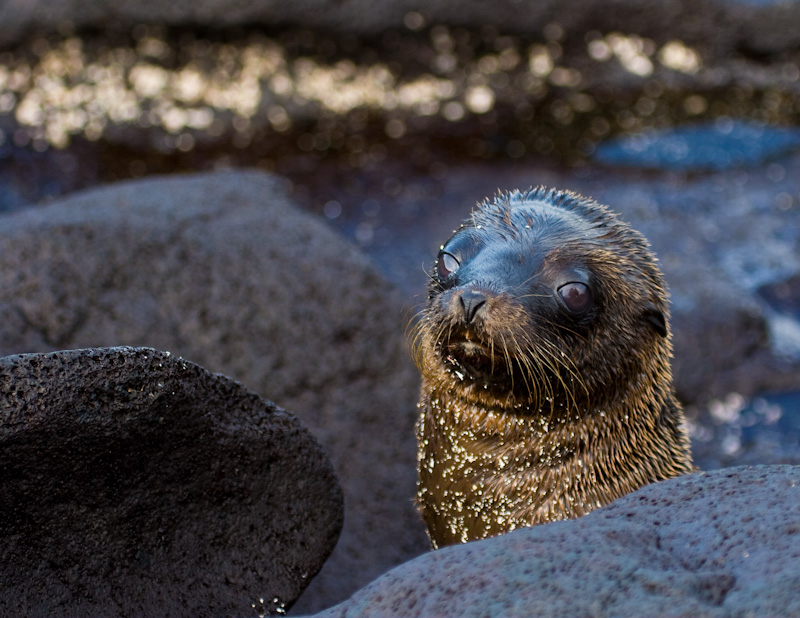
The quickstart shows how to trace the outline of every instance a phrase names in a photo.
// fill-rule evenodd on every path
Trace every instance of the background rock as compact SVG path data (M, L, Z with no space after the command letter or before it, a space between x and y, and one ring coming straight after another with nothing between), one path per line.
M568 2L533 0L500 0L491 4L477 3L464 4L450 0L423 1L403 0L377 5L367 0L350 0L344 3L327 0L312 0L290 3L262 0L251 2L228 0L179 1L167 4L152 1L120 4L112 1L58 0L3 0L0 4L0 22L4 25L0 44L10 44L32 30L61 30L72 27L105 27L109 22L125 27L146 23L212 28L260 24L271 26L299 25L348 33L372 34L406 25L419 28L426 23L438 23L475 28L490 26L510 32L535 32L554 22L567 30L584 31L593 28L636 33L668 40L677 37L704 43L722 52L741 46L759 53L784 49L800 42L800 33L785 24L796 22L800 13L798 2L749 2L745 0L672 0L660 3L649 0L575 0Z
M654 177L643 182L627 182L625 175L591 194L614 207L648 238L659 258L671 292L675 353L674 370L679 396L685 401L703 403L714 397L723 397L731 391L750 396L763 392L800 389L800 346L773 330L776 311L757 294L761 286L778 284L800 270L797 233L800 229L800 209L781 200L800 193L797 171L800 167L800 158L795 153L743 170L705 177L689 178ZM772 177L777 169L782 173L778 182ZM793 316L788 320L800 325Z
M103 348L0 357L0 580L0 614L7 617L84 616L190 616L247 615L278 611L295 600L332 551L342 524L342 494L325 452L295 418L243 388L240 384L169 354L146 348Z
M691 475L650 485L580 519L519 530L500 537L438 550L393 570L343 604L317 615L321 618L372 616L505 616L684 616L707 617L799 615L800 601L795 592L800 581L796 540L800 529L800 468L788 466L758 466Z
M4 216L0 222L0 352L4 354L119 345L148 346L167 350L241 381L250 389L293 411L328 450L345 493L345 526L336 550L299 605L310 612L342 599L390 567L428 549L427 538L412 503L415 486L415 449L413 428L418 379L405 347L403 301L355 249L318 221L289 207L282 184L264 173L240 172L131 182L79 194L61 202Z

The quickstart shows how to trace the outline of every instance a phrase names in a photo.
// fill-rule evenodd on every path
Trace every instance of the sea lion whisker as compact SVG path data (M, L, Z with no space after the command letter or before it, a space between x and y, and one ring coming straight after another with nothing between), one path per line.
M522 363L526 369L526 374L530 377L530 381L537 386L534 399L538 402L537 405L541 406L544 399L550 398L552 401L553 395L551 386L546 374L547 363L546 358L541 355L540 341L534 340L526 332L524 336L518 336L515 342L515 358L522 359Z
M424 314L418 314L417 319L410 321L406 328L406 340L410 349L414 362L418 369L422 369L423 356L422 343L424 339L424 332L422 322L424 319Z
M551 356L554 367L553 371L562 388L566 398L566 408L569 410L577 410L578 405L576 396L565 380L563 376L556 366L559 362L557 357ZM565 367L568 371L570 370Z
M518 358L522 358L526 373L529 377L529 382L536 387L531 392L533 402L534 401L539 408L542 404L542 400L548 396L549 385L541 363L535 362L535 356L530 352L531 348L527 347L523 348L517 341L517 349L516 354Z
M444 285L432 274L425 267L424 263L420 265L422 270L429 282L429 284L435 285L440 291L444 289Z
M552 296L552 294L544 293L529 293L527 294L521 294L513 296L517 300L522 300L532 298L548 298Z
M530 274L522 283L517 286L519 288L526 286L536 279L539 275L538 271Z
M514 339L515 349L514 357L519 360L523 375L527 376L526 383L530 384L534 388L529 389L531 403L534 403L537 407L541 407L543 400L547 398L550 394L550 386L545 374L542 362L535 362L537 359L542 360L539 355L533 352L536 348L532 347L530 342L526 341L521 342Z
M502 331L495 334L495 336L491 338L492 344L492 351L494 357L494 346L495 338L500 339L500 348L502 352L502 358L505 368L506 375L508 375L511 381L511 388L514 389L514 379L513 362L503 333Z
M513 357L509 352L509 363L513 363L515 358L517 360L522 380L528 393L528 402L537 401L541 396L541 389L542 381L536 376L537 367L530 355L524 352L515 340L515 347Z
M573 327L559 323L557 323L550 319L545 317L541 317L542 322L548 325L553 327L556 332L564 332L569 334L579 339L583 342L588 341L588 337L577 330Z
M574 361L552 342L544 342L547 351L554 365L560 365L583 389L587 399L589 398L589 392L581 375L574 363ZM574 392L564 381L559 372L556 372L564 388L565 392L572 400L572 407L577 407L577 396Z

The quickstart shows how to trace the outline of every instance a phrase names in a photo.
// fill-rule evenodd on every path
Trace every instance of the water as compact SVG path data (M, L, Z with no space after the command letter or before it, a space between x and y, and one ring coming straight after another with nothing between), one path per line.
M653 129L631 135L624 135L600 144L594 152L594 160L607 165L626 166L668 170L679 170L697 172L726 170L738 167L757 166L790 152L800 150L800 128L772 126L750 121L727 118L718 118L712 122L660 129Z
M713 401L708 409L702 412L693 430L693 448L696 464L702 469L712 469L734 465L775 464L800 464L800 392L767 394L748 400L732 394L724 400Z

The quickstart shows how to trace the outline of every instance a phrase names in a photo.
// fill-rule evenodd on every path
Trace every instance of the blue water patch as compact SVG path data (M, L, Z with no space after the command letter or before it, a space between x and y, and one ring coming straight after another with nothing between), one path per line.
M15 190L13 186L5 183L4 181L0 176L0 214L16 210L26 205L26 201L19 192Z
M620 136L598 145L593 156L597 162L609 165L657 169L710 171L756 165L789 152L800 149L800 129L771 126L749 121L740 121L723 118L712 123L646 131L637 134Z
M753 400L742 412L740 418L740 424L742 428L742 445L747 445L756 441L761 434L770 431L776 432L777 441L781 444L796 447L800 444L800 391L766 395Z

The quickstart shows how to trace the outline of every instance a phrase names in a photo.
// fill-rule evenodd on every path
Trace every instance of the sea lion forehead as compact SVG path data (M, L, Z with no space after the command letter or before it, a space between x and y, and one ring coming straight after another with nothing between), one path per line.
M515 193L498 196L494 201L482 203L472 214L471 227L501 236L508 240L518 239L523 240L547 239L556 244L562 241L587 240L597 238L605 234L604 228L607 223L603 209L598 205L585 201L573 194L537 190L526 194Z

